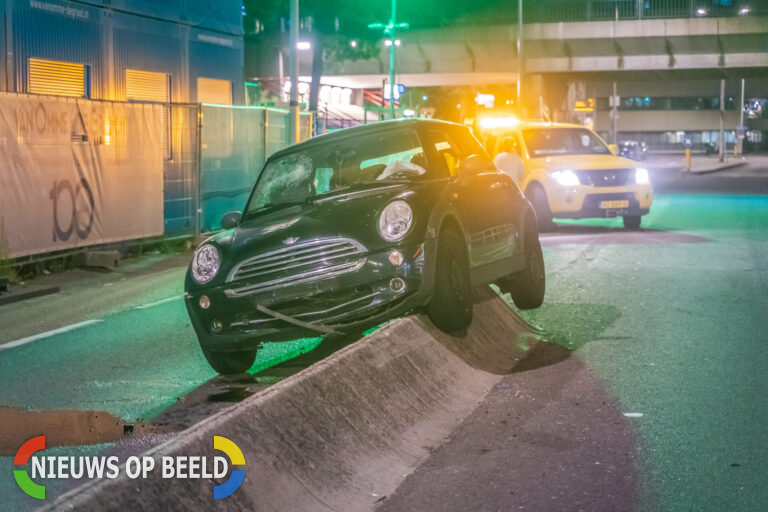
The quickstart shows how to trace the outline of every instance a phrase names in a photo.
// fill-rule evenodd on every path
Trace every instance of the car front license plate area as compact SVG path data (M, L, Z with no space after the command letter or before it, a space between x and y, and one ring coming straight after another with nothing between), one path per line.
M609 201L601 201L598 206L602 209L624 209L629 207L629 200L611 200Z

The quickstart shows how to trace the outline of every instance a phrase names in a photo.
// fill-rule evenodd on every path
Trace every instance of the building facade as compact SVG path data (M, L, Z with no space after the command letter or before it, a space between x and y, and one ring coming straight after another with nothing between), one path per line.
M101 100L133 101L153 101L173 103L243 104L243 69L242 3L234 0L91 0L87 1L45 0L0 0L3 34L0 44L4 62L0 69L0 91L79 97Z

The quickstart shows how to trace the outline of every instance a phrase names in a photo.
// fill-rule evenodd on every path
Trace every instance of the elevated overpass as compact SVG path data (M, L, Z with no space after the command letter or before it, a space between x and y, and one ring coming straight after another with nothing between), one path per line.
M596 98L597 110L592 116L598 131L608 132L611 128L608 103L616 81L618 95L622 100L616 129L639 139L638 132L655 134L646 140L658 146L678 146L683 132L695 131L695 143L711 143L720 121L719 104L721 78L726 80L726 129L732 131L738 123L741 79L746 79L746 99L768 97L768 16L743 16L739 17L614 20L525 24L523 30L523 99L527 115L539 116L541 106L556 120L574 120L573 100L582 97ZM448 86L472 86L478 89L492 85L513 86L518 81L519 59L516 49L517 25L449 27L400 33L402 44L396 51L398 81L410 87ZM380 55L375 59L327 63L323 83L354 88L379 88L388 74L389 50L383 46ZM750 135L759 146L768 140L768 115L748 123L756 131Z
M737 18L699 18L539 23L523 25L523 68L525 73L567 74L569 78L580 75L609 74L617 77L624 73L651 73L657 78L675 78L679 72L687 79L694 70L697 76L732 78L746 76L768 76L768 17L741 17ZM516 50L517 27L513 25L452 27L400 33L402 44L397 50L397 70L403 81L415 86L498 83L515 83L518 76L518 56ZM381 54L375 59L326 63L325 83L352 87L372 87L380 85L388 73L389 53L383 46Z

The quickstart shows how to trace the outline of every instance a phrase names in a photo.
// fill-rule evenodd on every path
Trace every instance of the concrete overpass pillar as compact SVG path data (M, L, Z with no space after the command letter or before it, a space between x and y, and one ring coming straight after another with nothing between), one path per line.
M524 92L521 110L524 118L543 118L546 114L554 122L560 117L558 114L566 105L568 94L569 84L560 78L555 76L542 74L529 74L524 77L523 88Z

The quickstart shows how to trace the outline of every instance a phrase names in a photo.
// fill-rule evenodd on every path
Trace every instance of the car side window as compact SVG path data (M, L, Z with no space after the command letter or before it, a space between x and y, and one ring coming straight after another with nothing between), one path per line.
M433 144L437 157L437 163L438 171L444 175L453 177L457 176L461 162L468 156L462 149L454 136L445 130L429 129L428 133L431 144Z

